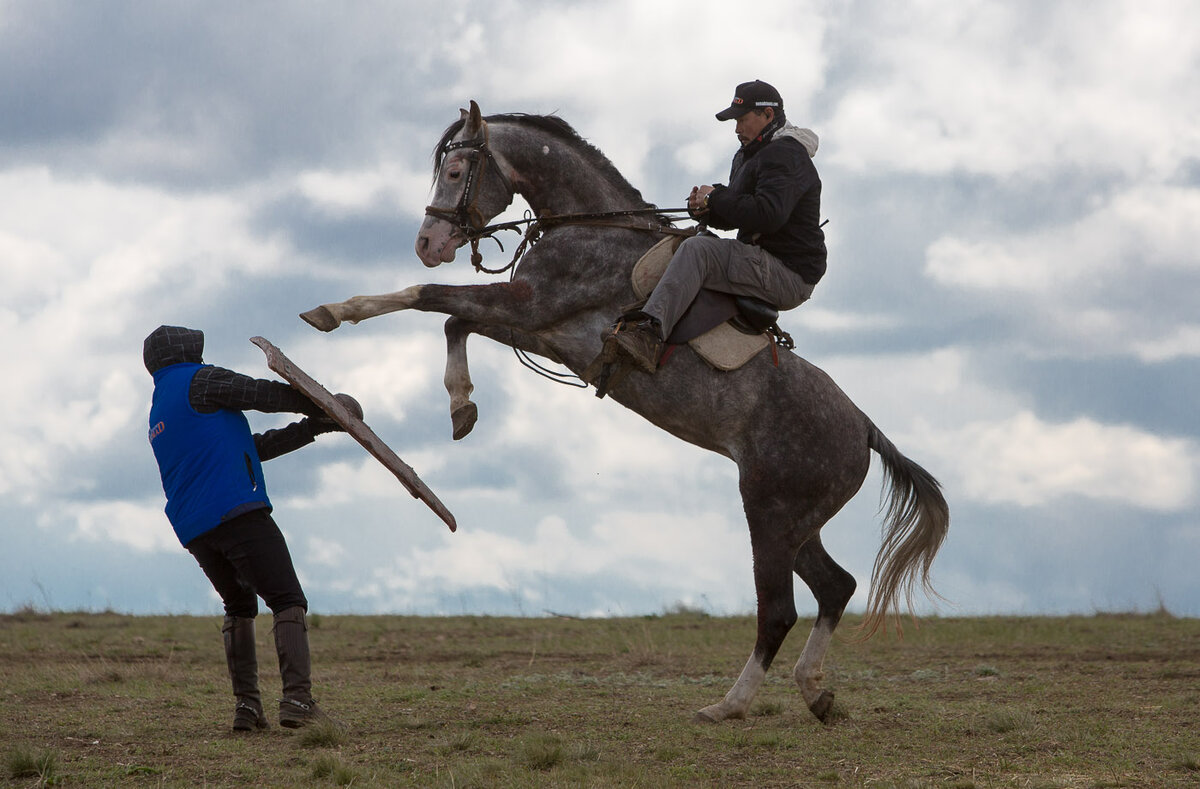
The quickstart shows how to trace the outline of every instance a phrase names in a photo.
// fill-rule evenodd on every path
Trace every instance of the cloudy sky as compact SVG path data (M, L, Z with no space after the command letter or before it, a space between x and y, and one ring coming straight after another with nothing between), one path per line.
M649 201L678 206L693 185L724 180L736 142L730 125L713 120L738 82L761 77L781 89L790 119L817 131L831 264L812 301L784 319L804 356L826 370L902 450L941 478L953 513L950 536L934 567L943 615L1155 610L1200 617L1200 423L1195 392L1200 390L1200 13L1191 2L1092 0L1076 2L756 2L753 16L731 2L480 2L233 3L0 0L0 338L5 373L0 412L0 606L216 614L220 604L169 527L145 425L152 382L141 365L141 339L162 322L204 329L207 361L269 378L251 335L265 335L330 388L356 394L370 422L458 516L454 535L345 436L335 434L266 466L272 497L315 612L623 615L661 612L680 604L723 614L753 610L750 551L732 463L668 437L615 403L533 376L506 349L476 337L470 347L481 421L465 441L450 440L440 315L400 312L323 336L296 315L323 302L425 282L480 283L465 260L427 271L411 251L429 191L432 144L472 97L488 112L558 113L605 153ZM829 552L860 579L859 611L880 534L878 468L857 497L823 532ZM250 415L257 430L280 425L278 416ZM801 584L800 611L816 612Z

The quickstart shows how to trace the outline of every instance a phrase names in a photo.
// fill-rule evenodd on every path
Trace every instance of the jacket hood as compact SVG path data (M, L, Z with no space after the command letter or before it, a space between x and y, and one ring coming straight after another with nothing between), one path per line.
M183 327L163 325L154 330L144 341L143 358L146 369L152 374L165 367L181 363L202 363L204 336L202 331Z
M771 137L772 141L789 137L798 141L804 146L808 153L810 158L815 157L819 144L818 135L810 129L798 127L786 122L782 127L773 133Z

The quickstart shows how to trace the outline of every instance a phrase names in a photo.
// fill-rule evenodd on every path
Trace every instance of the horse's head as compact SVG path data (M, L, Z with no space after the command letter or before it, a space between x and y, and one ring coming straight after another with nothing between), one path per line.
M478 232L510 204L515 193L504 164L498 160L489 145L489 130L476 102L472 99L469 110L461 110L462 118L448 128L436 151L437 162L433 198L416 240L416 252L426 267L432 267L454 260L457 249L478 236Z

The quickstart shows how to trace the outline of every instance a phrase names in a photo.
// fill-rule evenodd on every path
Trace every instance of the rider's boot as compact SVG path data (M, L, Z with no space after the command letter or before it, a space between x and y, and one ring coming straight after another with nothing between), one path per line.
M227 615L224 620L222 631L228 668L234 694L237 700L232 729L237 732L245 732L268 729L270 725L264 713L259 690L255 640L255 619L251 617L235 617Z
M651 316L640 312L625 317L619 322L615 332L615 339L622 353L633 361L637 367L648 374L652 374L656 371L663 348L663 339L659 322Z

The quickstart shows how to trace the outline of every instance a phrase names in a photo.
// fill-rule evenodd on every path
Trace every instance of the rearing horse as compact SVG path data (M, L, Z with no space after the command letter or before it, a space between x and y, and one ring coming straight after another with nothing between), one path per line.
M793 353L761 353L736 372L717 371L684 346L653 376L633 372L610 388L610 397L676 437L731 458L738 466L740 491L750 533L757 600L757 640L748 662L724 699L696 713L705 722L744 717L787 633L797 621L792 574L800 576L817 600L819 614L792 674L810 711L822 721L830 714L834 695L821 687L823 658L857 582L824 551L819 530L857 493L869 469L871 449L880 455L889 492L882 546L874 563L864 629L869 636L898 611L901 597L910 606L918 583L930 594L929 568L949 528L949 510L936 479L899 451L824 372ZM549 359L580 375L600 350L603 329L636 298L631 283L632 266L669 225L653 217L649 223L553 224L524 255L509 282L470 286L418 285L387 295L356 297L309 311L301 317L322 331L408 308L447 314L448 356L445 381L450 396L455 439L467 435L475 421L465 340L472 332ZM556 116L497 115L484 118L473 100L437 145L434 196L416 242L417 255L429 268L448 262L520 193L536 216L654 210L601 153Z

